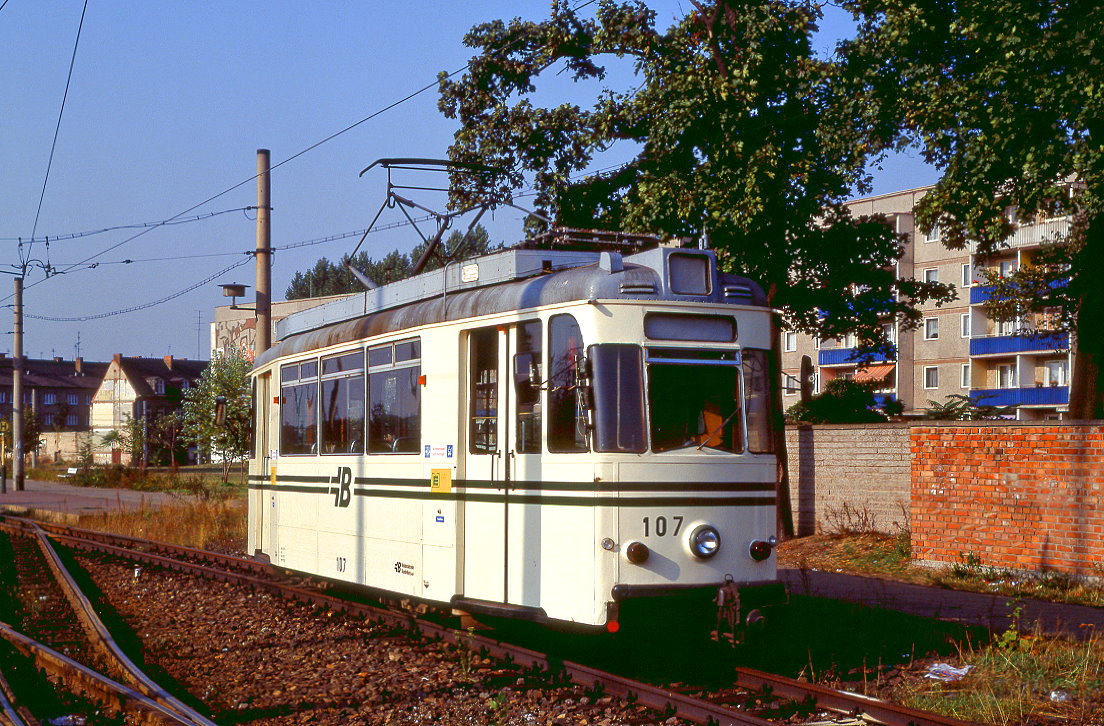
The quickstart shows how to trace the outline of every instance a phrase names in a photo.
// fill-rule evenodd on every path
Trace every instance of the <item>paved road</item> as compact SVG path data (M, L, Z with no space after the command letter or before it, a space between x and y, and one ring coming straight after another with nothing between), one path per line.
M6 492L0 494L0 511L12 513L25 513L30 510L50 513L47 518L62 520L72 520L83 514L120 511L132 511L180 500L179 495L162 492L143 492L126 489L104 489L74 486L67 483L26 480L24 491L12 491L13 483L9 478Z

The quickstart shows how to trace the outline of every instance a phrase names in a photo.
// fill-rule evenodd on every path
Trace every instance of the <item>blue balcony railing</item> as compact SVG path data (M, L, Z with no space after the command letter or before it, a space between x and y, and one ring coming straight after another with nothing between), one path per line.
M980 304L988 302L992 295L994 286L974 285L970 290L970 304ZM1058 289L1068 286L1068 280L1053 280L1047 285L1052 289Z
M818 365L857 365L859 359L859 355L856 348L839 348L835 349L821 349L818 353ZM896 362L896 353L888 355L880 354L875 356L869 363L875 363Z
M1055 386L1051 387L1010 388L1002 389L972 389L970 395L981 405L1004 406L1039 405L1065 405L1069 403L1069 388L1065 386Z
M991 295L993 288L992 286L980 286L976 285L970 288L970 304L979 304L987 302Z
M1056 333L1048 335L1012 336L995 336L971 338L969 347L971 356L975 356L1032 352L1062 351L1069 348L1069 338L1068 333Z

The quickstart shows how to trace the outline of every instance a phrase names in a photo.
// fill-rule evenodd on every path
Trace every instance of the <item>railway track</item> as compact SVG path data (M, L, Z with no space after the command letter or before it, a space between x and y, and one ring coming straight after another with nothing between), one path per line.
M268 566L251 560L138 539L85 531L57 525L40 525L9 517L0 527L29 536L31 528L40 542L48 538L77 550L102 553L138 563L136 567L164 568L244 586L316 606L328 613L346 613L405 630L416 630L426 637L486 655L507 664L499 677L520 682L528 672L556 672L563 680L581 686L591 693L618 698L649 708L667 718L672 716L699 724L768 726L772 721L745 712L732 698L659 687L613 674L579 663L551 658L539 652L515 646L470 632L464 632L387 609L339 598L316 587L305 586L300 579L281 576ZM816 703L818 708L851 717L894 726L964 726L964 722L853 694L740 667L736 672L739 687L776 697ZM212 723L198 720L185 723Z

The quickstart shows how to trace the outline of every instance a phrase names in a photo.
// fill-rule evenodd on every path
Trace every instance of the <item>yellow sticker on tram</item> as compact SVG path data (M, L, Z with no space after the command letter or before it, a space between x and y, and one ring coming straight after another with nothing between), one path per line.
M447 493L451 492L451 468L446 468L442 469L431 469L430 486L431 492L438 493Z

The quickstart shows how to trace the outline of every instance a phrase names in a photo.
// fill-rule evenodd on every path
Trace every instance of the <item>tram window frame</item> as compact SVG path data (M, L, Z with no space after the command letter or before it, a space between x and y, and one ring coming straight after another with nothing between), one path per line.
M772 421L769 366L769 351L762 349L744 348L741 357L741 371L743 376L745 425L749 454L775 454L775 434Z
M587 413L578 384L578 365L584 358L585 340L577 320L571 314L560 314L550 317L548 325L548 395L546 431L546 446L550 453L586 453L590 452ZM575 346L560 350L572 342L571 334L577 336Z
M499 400L499 332L497 328L484 328L471 331L469 335L468 412L468 452L475 455L486 455L498 452Z
M516 328L517 350L513 359L513 370L515 390L515 418L516 452L520 454L540 454L542 450L542 412L541 393L543 377L543 324L540 319L518 322Z
M682 348L647 346L645 352L647 398L646 403L650 450L654 453L665 453L694 448L707 448L735 455L744 454L747 450L745 398L740 350L730 348L724 349ZM725 390L731 385L733 408L725 408L726 400L707 397L707 392ZM688 387L687 375L694 381L694 387Z
M364 453L365 443L365 426L367 419L367 395L365 369L365 350L359 349L324 357L320 360L321 368L319 402L319 450L323 456L358 454ZM341 430L340 440L330 441L332 429ZM354 412L357 392L359 395L359 416ZM343 408L346 415L339 420L335 413L340 413Z
M652 340L691 341L714 343L731 343L737 340L738 330L736 317L728 315L714 315L661 312L645 312L644 321L644 336Z
M280 369L280 423L279 450L281 456L310 456L317 455L318 447L318 363L316 358L283 365ZM288 398L289 391L296 402L300 393L306 393L306 415L298 415L295 421L289 421L286 414L294 409L289 407ZM288 436L290 424L293 430L301 432L301 442L294 445Z
M421 372L420 339L412 338L370 346L366 350L366 370L365 425L368 455L421 455ZM393 385L393 396L392 404L399 407L399 414L391 424L372 421L376 397L386 398L392 394L379 394L380 382L384 390ZM399 398L400 383L408 387L409 397L403 399ZM401 346L411 356L401 360L397 359L396 352ZM405 409L413 398L412 414ZM391 416L391 412L384 408L381 414Z
M251 381L250 394L250 415L249 419L251 423L252 429L250 433L250 447L249 458L253 460L257 459L260 452L264 450L262 445L258 440L263 429L260 422L261 410L258 404L258 393L259 381L257 377L253 377Z
M643 351L640 345L608 343L588 347L588 357L593 367L594 409L594 427L593 436L595 452L644 453L648 447L648 432L645 412Z

